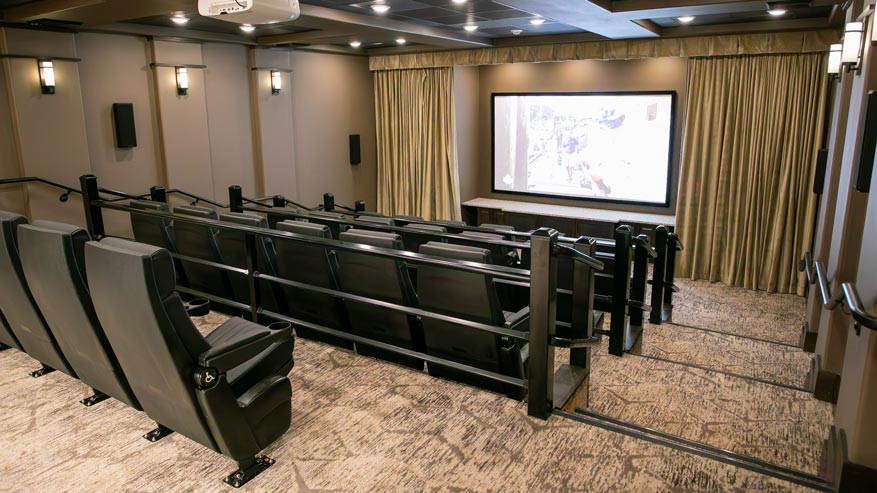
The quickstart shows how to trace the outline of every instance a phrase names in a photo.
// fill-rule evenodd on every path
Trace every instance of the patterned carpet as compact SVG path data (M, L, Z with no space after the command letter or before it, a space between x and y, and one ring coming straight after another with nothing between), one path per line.
M802 491L799 486L556 416L544 422L527 417L524 403L311 342L298 340L293 371L293 421L290 431L265 452L279 462L242 491L559 491ZM232 462L176 434L152 445L139 436L155 426L144 416L112 400L88 409L76 402L89 393L83 385L58 372L36 380L26 375L39 365L20 352L0 352L0 385L6 392L0 404L0 469L6 479L0 491L227 491L221 479L235 467ZM592 410L812 472L818 459L819 442L828 429L830 410L804 393L630 355L618 359L605 354L605 349L595 350L590 398ZM770 369L768 354L776 345L753 346L754 356L745 345L720 356L697 348L699 334L681 338L678 326L646 327L643 351L732 368L749 357L774 375L794 377L794 370ZM196 321L207 332L223 320L213 314ZM720 318L705 321L721 328Z

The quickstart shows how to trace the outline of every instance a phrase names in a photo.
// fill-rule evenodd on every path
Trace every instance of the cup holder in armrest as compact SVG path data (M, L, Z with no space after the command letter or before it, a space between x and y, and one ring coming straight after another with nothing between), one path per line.
M288 322L283 321L279 321L270 324L267 326L269 330L275 331L286 330L292 330L292 324Z
M207 315L210 311L210 301L206 299L194 299L190 301L185 303L185 307L187 314L191 317L199 317Z

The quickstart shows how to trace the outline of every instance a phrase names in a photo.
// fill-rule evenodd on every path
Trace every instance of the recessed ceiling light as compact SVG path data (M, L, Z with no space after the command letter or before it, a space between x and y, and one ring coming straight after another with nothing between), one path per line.
M775 8L767 11L771 16L781 16L787 13L787 10L786 10L779 8Z
M251 33L252 32L256 29L253 25L249 24L243 24L239 26L241 30L247 33Z
M541 18L534 18L530 20L530 24L534 25L538 25L536 26L543 24L545 21L545 19Z
M376 3L371 5L371 9L377 13L381 14L385 13L390 10L390 6L386 4L382 3Z
M468 1L466 0L453 0L453 3L456 4L464 4Z
M686 24L691 22L696 19L695 18L694 16L681 16L683 17L678 17L677 20L681 23Z
M468 32L473 32L477 30L478 28L478 26L473 24L467 24L462 28Z
M406 43L407 42L405 38L399 38L395 40L398 45L405 45Z
M362 43L359 41L351 41L349 44L350 46L354 48L358 48L360 47Z
M190 20L186 17L181 15L174 15L171 19L173 22L179 25L184 25Z
M517 36L521 34L522 34L523 30L519 29L512 29L511 32L513 35Z

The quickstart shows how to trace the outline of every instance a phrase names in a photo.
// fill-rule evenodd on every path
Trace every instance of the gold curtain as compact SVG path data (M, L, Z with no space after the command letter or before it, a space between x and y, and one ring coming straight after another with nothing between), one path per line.
M804 282L795 266L812 241L816 202L811 187L824 118L827 77L824 53L696 58L689 60L689 89L677 218L677 231L686 249L681 257L678 274L683 277L724 282L731 285L774 292L803 294Z
M408 215L421 216L428 220L460 220L453 98L453 77L451 68L384 71L374 72L378 163L378 211L388 215Z
M369 57L371 71L517 63L550 62L591 59L612 60L665 57L726 56L730 55L779 54L826 52L830 44L836 42L841 34L836 28L800 32L758 33L731 35L598 41L536 45L480 48Z

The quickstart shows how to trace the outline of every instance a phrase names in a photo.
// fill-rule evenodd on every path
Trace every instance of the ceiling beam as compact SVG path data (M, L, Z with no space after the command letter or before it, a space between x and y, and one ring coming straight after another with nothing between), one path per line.
M106 0L42 0L6 9L2 11L2 20L9 22L27 22L43 18L50 17L63 12L80 8L104 3Z
M764 32L801 31L805 30L822 29L832 27L826 18L808 18L804 19L774 20L759 22L753 22L688 26L669 28L664 28L664 37L677 37L711 35L732 34L742 34Z
M639 24L632 22L630 18L619 16L606 8L609 4L592 0L581 0L574 2L546 2L542 0L497 0L497 3L549 19L553 21L579 28L611 39L649 38L659 36L655 32Z
M312 44L313 41L322 41L328 38L343 38L356 34L352 32L345 32L316 30L297 33L292 33L264 36L257 38L257 43L261 45L275 45L284 44L303 43Z
M655 1L643 0L626 0L622 2L616 1L613 5L613 12L619 17L629 19L647 19L670 18L682 16L689 16L724 14L759 11L765 11L767 6L765 1L741 0L734 0L722 2L715 0L659 0Z

